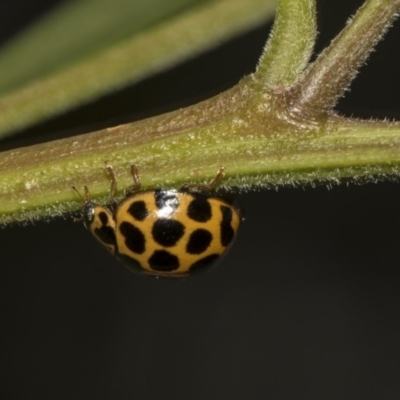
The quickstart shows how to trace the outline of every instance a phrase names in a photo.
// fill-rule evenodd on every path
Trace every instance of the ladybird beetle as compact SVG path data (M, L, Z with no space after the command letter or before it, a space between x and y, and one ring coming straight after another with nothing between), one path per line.
M178 190L154 190L140 191L140 182L136 166L131 166L131 173L135 184L125 191L125 198L118 203L114 198L117 180L112 166L106 162L106 170L111 180L110 197L110 206L106 207L92 202L88 187L84 186L85 194L84 200L75 187L73 188L84 202L82 219L86 227L99 242L112 253L131 271L141 275L152 275L158 277L185 278L197 271L210 269L226 252L234 240L242 221L241 212L227 200L209 193L224 176L223 166L209 185L185 184Z

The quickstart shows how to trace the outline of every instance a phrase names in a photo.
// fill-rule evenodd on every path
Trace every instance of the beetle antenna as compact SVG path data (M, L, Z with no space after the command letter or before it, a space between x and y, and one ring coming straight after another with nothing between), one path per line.
M87 186L84 186L85 194L85 198L84 198L74 185L72 188L78 195L81 199L83 203L86 203L91 201L91 196L89 190Z

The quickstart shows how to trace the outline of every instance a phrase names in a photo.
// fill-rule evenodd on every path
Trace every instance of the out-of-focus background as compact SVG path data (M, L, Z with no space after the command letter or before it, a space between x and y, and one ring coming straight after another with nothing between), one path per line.
M0 231L0 319L1 323L0 378L0 398L5 399L192 399L398 399L400 395L399 369L400 347L400 183L386 182L374 184L309 188L287 188L239 195L239 200L246 211L246 220L235 245L219 266L209 273L183 282L168 282L142 278L132 275L98 245L84 228L70 218L32 225L8 227ZM4 150L79 133L140 118L193 103L228 88L254 70L271 25L266 24L180 66L1 142L0 149ZM398 21L372 55L337 109L346 116L400 119L400 55L399 51L400 25ZM57 4L55 0L14 0L0 3L0 38L2 42ZM358 0L318 0L319 36L316 50L323 49L362 2Z

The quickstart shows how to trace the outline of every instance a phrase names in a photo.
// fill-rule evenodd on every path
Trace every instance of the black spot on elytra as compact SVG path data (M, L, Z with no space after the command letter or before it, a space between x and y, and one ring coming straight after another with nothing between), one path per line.
M164 250L156 250L149 259L148 261L151 268L156 271L173 271L179 268L179 261L178 257Z
M232 240L234 237L235 232L234 231L231 225L232 219L232 209L226 206L222 205L220 207L222 215L222 220L220 224L221 234L221 244L226 247Z
M164 190L157 189L154 193L156 206L160 209L166 208L170 209L171 213L171 214L176 210L179 205L179 200L176 195L176 192L172 191Z
M218 254L211 254L197 261L190 266L190 271L192 271L200 269L206 267L211 267L217 258L221 256Z
M202 196L196 195L194 200L189 204L187 212L188 217L196 221L201 222L205 222L212 218L212 211L211 206L206 197Z
M125 221L120 224L119 231L124 237L126 246L133 252L138 254L142 254L145 250L145 238L141 230L137 228L128 222Z
M161 245L168 247L173 246L180 240L183 235L185 230L184 226L181 222L166 218L162 218L155 221L152 230L152 234L155 241Z
M130 205L128 209L128 213L135 219L139 221L143 221L148 215L148 211L146 207L146 205L144 201L139 200L134 202Z
M212 235L208 230L202 229L198 229L191 233L188 243L187 242L186 251L191 254L200 254L206 250L209 246L212 240Z
M107 213L106 213L103 211L102 210L99 214L99 218L102 224L103 225L107 225L108 221L108 217Z
M107 225L103 225L99 228L95 228L94 230L94 234L98 239L101 242L107 245L115 245L116 240L115 237L115 233L113 228Z

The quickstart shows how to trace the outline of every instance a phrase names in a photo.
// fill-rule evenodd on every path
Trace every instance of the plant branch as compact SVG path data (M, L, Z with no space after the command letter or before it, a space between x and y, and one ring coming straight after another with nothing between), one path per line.
M334 117L324 120L324 130L297 133L292 127L254 108L252 82L247 79L236 87L215 98L190 108L142 121L71 138L2 153L0 161L0 223L48 217L79 209L81 205L80 200L71 189L72 184L81 187L88 184L93 197L100 202L108 201L109 180L104 170L104 161L109 160L115 167L121 190L131 185L129 166L134 163L139 166L143 188L166 187L178 187L187 182L204 183L214 176L218 167L225 164L227 175L223 183L226 188L232 186L244 188L255 186L295 185L320 181L335 182L343 178L376 180L380 176L400 174L400 124L349 121Z
M272 89L280 87L288 87L293 85L299 77L301 73L307 65L312 54L316 36L316 17L315 0L283 0L279 2L273 28L263 54L260 60L254 79L259 81L264 85L266 89Z
M292 87L265 89L263 74L270 74L262 65L253 76L249 76L231 89L215 97L190 107L145 120L79 136L2 153L0 157L0 223L48 218L81 208L81 201L70 187L87 185L95 201L104 202L108 201L109 179L104 170L104 163L107 159L114 166L119 182L120 191L132 184L128 168L134 163L139 167L143 188L178 187L185 183L203 183L210 180L221 165L225 165L227 174L223 182L225 188L235 187L243 190L256 186L264 187L282 185L314 184L318 182L338 183L341 179L362 180L374 180L400 176L400 123L361 121L338 117L327 107L338 94L338 90L329 87L344 84L342 74L349 79L356 73L339 71L340 77L336 80L332 78L333 71L327 72L335 64L333 55L342 60L349 56L352 69L358 67L369 51L364 48L354 62L348 44L356 41L347 33L340 35L309 69L302 82L286 73L273 75L278 83L282 77L298 82ZM373 0L368 2L345 29L364 38L365 30L359 28L369 16L381 16L383 0ZM263 60L273 60L275 69L289 69L285 58L273 57L275 44L267 47L270 52ZM392 9L392 17L385 13L379 29L373 28L376 35L380 36L399 7L399 0ZM273 40L283 46L294 47L285 38L285 33L276 28ZM325 106L320 109L314 103L316 96L309 87L313 81L314 92L320 92ZM282 26L296 24L283 21L286 7L290 4L289 0L282 0L281 10ZM314 19L309 17L309 32L313 31ZM297 60L309 52L303 47ZM304 22L303 14L299 12L299 23ZM295 119L291 118L294 109L298 111ZM299 99L311 100L299 104ZM296 67L300 78L302 69ZM371 46L376 39L368 39Z
M292 100L302 108L315 111L315 115L332 109L343 95L372 50L379 40L381 40L395 18L400 7L400 0L367 0L354 17L349 20L347 25L341 32L319 56L317 60L309 67L306 73L298 83L301 88L298 92L298 99Z

